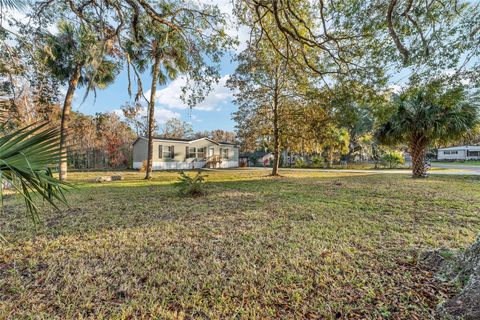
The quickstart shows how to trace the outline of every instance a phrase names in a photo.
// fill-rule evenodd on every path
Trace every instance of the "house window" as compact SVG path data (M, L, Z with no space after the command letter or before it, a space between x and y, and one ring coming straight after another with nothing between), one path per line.
M168 159L172 159L174 157L173 152L173 146L165 146L163 149L163 157Z
M159 158L162 159L172 159L174 156L174 147L172 146L165 146L159 145Z
M197 151L197 158L202 159L206 158L205 157L205 147L201 148L198 148Z
M228 159L228 149L222 148L221 150L220 148L221 157L224 159Z
M187 147L187 158L196 158L196 148L194 147Z
M457 155L458 153L458 151L444 151L444 154L447 155Z

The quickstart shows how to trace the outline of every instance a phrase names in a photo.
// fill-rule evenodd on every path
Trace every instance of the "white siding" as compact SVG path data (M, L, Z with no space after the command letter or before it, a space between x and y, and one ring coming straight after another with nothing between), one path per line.
M197 169L205 167L208 157L212 156L209 152L210 147L213 151L213 156L217 156L221 155L221 149L228 149L228 158L222 158L222 163L217 167L224 168L238 167L238 147L227 144L217 144L208 139L202 138L192 141L184 141L170 140L154 139L153 144L153 170L180 170ZM147 157L147 140L141 137L134 145L133 153L134 153L133 169L140 169ZM165 157L163 151L167 147L174 147L173 157ZM191 147L196 149L196 154L198 158L193 157L189 158L187 154L186 149ZM205 148L205 152L202 157L198 151L199 148ZM162 156L160 156L160 150L162 150Z
M234 168L239 166L239 162L237 161L222 161L222 163L220 165L221 168Z
M153 170L184 170L199 169L204 167L206 163L203 161L196 162L153 162ZM222 161L219 168L233 168L239 166L238 161ZM133 169L140 169L144 163L141 162L133 162Z
M457 150L453 151L447 150L439 150L438 153L438 160L465 160L466 158L466 150ZM456 154L452 154L452 152L456 152Z

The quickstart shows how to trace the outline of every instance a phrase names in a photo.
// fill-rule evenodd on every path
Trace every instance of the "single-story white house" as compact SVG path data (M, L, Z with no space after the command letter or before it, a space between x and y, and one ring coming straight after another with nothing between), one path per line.
M471 160L480 159L480 146L454 146L456 147L440 148L438 149L437 160L450 160L454 161L459 160Z
M239 149L237 145L224 142L216 142L208 138L203 138L191 140L187 139L179 139L153 138L153 170L177 170L197 169L205 167L216 168L230 168L239 166ZM142 168L146 162L148 150L148 139L144 137L139 137L133 143L133 168L138 169Z

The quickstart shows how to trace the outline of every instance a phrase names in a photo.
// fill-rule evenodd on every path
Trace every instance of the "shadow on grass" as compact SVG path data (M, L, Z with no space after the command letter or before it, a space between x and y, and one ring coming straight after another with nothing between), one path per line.
M207 196L197 198L183 197L179 196L173 184L178 174L169 172L149 181L133 177L123 181L104 183L77 183L78 187L67 194L70 208L63 207L59 212L46 206L40 216L42 223L34 226L24 212L23 204L11 197L6 199L6 205L0 219L0 227L4 236L10 241L20 241L42 236L54 237L62 235L79 234L134 227L148 227L156 224L173 223L193 223L197 221L207 222L222 219L235 224L235 219L242 219L245 214L262 219L287 218L293 216L307 216L314 212L343 215L349 212L366 212L370 214L378 212L388 212L390 206L395 205L401 210L413 210L421 205L438 206L442 211L445 206L463 207L468 205L469 196L459 197L460 189L445 193L438 193L453 181L462 182L469 181L456 177L439 177L420 181L399 175L386 176L373 173L322 173L310 177L308 173L298 176L287 172L284 176L273 177L257 173L253 176L239 176L225 177L214 173L206 182Z
M320 190L329 189L332 178L329 174L312 178L287 176L281 177L262 176L248 177L235 177L233 181L218 176L212 177L216 180L206 182L207 196L198 198L180 197L174 186L177 177L176 172L174 177L157 177L153 180L147 181L134 177L124 181L104 183L92 183L76 182L76 187L66 194L70 207L62 207L59 212L47 206L42 207L40 215L40 224L34 225L25 214L24 204L19 197L13 195L6 198L3 212L0 216L0 227L4 236L11 240L31 239L38 236L55 236L76 233L91 232L96 230L121 228L181 220L188 221L217 215L240 214L247 210L265 210L265 207L274 203L281 206L293 202L301 195L302 201L319 199L312 191L318 190L319 183L324 185ZM349 179L356 179L352 176L334 174L335 180L341 179L347 185Z

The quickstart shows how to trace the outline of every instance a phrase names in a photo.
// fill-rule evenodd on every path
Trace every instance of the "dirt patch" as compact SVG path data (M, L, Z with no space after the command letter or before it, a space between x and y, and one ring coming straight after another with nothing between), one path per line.
M461 287L461 291L455 296L440 304L437 308L437 313L440 319L456 319L473 320L480 319L480 237L478 237L476 242L463 253L458 253L444 249L430 251L421 255L420 259L420 263L435 270L437 278Z

